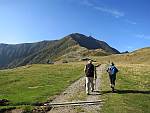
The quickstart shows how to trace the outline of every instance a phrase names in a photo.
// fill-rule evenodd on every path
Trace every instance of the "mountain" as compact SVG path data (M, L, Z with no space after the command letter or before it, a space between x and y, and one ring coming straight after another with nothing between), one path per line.
M13 44L0 44L0 67L1 69L6 68L11 68L28 64L37 63L46 63L48 59L55 61L60 60L66 58L72 58L77 59L81 58L81 56L100 55L105 55L116 54L120 53L119 51L111 47L105 42L97 40L94 38L90 36L89 37L82 34L77 33L73 33L59 40L48 41L44 41L33 43Z

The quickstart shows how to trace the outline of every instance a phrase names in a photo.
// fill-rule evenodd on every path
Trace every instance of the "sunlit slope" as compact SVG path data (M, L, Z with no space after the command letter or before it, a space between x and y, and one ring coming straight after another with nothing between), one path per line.
M101 62L103 63L107 63L112 61L117 63L126 64L150 64L150 47L146 47L148 48L144 48L131 52L132 53L122 54L113 55L101 57L96 57L94 58Z

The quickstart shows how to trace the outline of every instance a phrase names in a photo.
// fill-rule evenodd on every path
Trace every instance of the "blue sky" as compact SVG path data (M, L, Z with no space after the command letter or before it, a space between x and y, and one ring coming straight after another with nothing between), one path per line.
M150 12L149 14L150 8L150 0L0 0L0 43L6 43L10 44L23 43L35 42L45 40L50 40L59 39L71 33L77 33L75 32L81 33L87 35L91 35L97 39L105 41L111 46L121 51L127 51L125 50L132 51L141 48L150 46Z

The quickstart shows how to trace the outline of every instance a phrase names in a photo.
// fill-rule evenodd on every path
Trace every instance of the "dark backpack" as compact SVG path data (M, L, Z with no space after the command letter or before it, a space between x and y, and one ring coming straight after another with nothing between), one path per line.
M93 75L94 77L94 65L92 64L87 64L86 67L86 76L92 77Z

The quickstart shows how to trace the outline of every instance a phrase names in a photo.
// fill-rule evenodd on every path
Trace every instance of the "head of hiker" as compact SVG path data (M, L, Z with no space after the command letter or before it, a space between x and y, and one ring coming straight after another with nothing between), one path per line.
M92 60L89 60L88 63L91 64L92 64Z
M112 61L111 65L114 66L114 63Z

